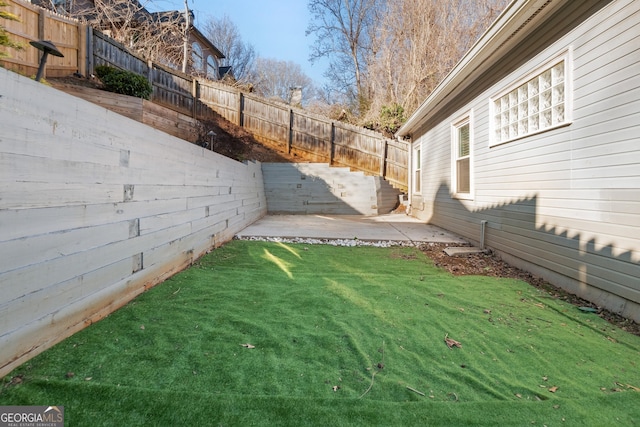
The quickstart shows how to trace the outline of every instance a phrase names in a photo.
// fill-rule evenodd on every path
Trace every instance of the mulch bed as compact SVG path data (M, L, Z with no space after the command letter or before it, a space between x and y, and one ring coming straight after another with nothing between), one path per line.
M444 251L451 244L435 243L423 244L420 248L423 253L433 260L436 266L445 269L456 276L471 275L483 275L487 276L518 279L524 281L537 288L544 290L551 296L565 301L578 307L587 307L597 310L597 315L609 322L632 334L640 336L640 324L636 322L609 311L577 296L561 289L532 274L509 265L491 252L459 256L449 256Z

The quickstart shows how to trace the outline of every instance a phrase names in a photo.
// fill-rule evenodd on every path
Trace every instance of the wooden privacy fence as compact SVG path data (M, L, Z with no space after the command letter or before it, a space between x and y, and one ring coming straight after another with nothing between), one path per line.
M47 40L52 41L64 57L48 56L46 73L46 77L60 77L67 76L75 72L85 73L87 60L86 51L86 27L76 20L59 15L55 13L25 2L14 0L8 0L2 10L16 15L20 21L1 20L0 23L8 32L12 41L19 43L23 46L23 50L9 49L2 49L10 55L0 60L2 66L28 76L34 76L38 69L41 52L29 44L30 41L41 40Z
M94 29L86 27L77 21L58 16L48 11L18 0L9 0L9 11L19 16L22 22L8 21L7 29L14 38L27 44L29 40L49 39L65 54L64 58L51 57L47 64L46 77L66 76L76 71L86 75L92 74L97 65L108 65L134 72L147 78L153 87L152 101L180 113L199 120L211 119L216 114L248 130L258 140L278 149L309 160L343 166L369 174L382 176L397 188L406 191L408 178L408 144L356 126L334 121L276 101L267 100L221 83L200 79L144 59L128 51L126 47ZM13 57L4 60L5 64L26 74L35 74L39 61L38 51L30 47L22 51L11 51Z

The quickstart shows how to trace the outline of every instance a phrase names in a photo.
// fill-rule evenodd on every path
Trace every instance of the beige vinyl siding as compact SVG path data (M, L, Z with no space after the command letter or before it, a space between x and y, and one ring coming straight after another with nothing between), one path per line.
M536 38L499 64L504 69L513 68L507 76L496 71L497 78L490 86L485 75L479 85L486 89L438 117L438 123L426 124L418 138L423 148L423 211L415 209L416 215L462 235L475 242L480 241L480 220L487 220L486 244L523 267L530 268L547 278L574 291L580 291L619 312L640 319L640 143L640 25L640 1L614 1L542 50ZM571 124L490 148L490 99L567 48L571 48L572 110ZM473 110L474 120L473 161L474 167L474 201L453 200L450 178L449 129L454 119L469 109ZM523 57L522 51L540 53L514 67ZM553 33L558 23L553 19L546 30ZM586 289L578 284L590 284Z

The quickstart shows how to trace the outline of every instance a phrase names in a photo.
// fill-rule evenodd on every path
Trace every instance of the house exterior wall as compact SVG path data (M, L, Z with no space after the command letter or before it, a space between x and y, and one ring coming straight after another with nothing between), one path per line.
M509 262L602 306L640 321L640 25L640 1L612 1L566 33L559 30L571 12L570 6L546 24L515 51L509 52L497 63L492 77L483 76L475 87L484 88L451 108L444 109L436 119L424 124L413 136L413 153L420 147L422 175L421 194L411 193L411 214L431 223L453 231L475 242L480 241L481 221L487 221L485 243ZM568 111L572 117L567 125L497 145L492 145L491 99L564 51L569 52L570 92ZM472 191L470 197L457 198L453 193L452 162L452 123L469 114L472 121L471 159Z
M203 76L210 80L219 80L220 76L219 72L220 62L215 52L207 46L207 42L205 40L198 38L191 32L189 36L191 46L192 64L193 72L194 74Z
M235 234L266 214L267 207L260 163L240 163L4 69L0 69L0 376L59 341L115 310L140 293L186 267L210 249L232 239Z

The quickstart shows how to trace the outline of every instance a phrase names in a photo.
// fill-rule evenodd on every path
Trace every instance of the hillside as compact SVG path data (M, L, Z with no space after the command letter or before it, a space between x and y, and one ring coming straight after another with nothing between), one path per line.
M217 114L215 119L204 122L201 122L204 128L208 130L213 130L216 134L214 146L214 151L220 154L234 159L240 161L251 160L263 162L301 162L306 161L298 156L294 156L267 146L258 141L248 132L244 129L228 121ZM101 83L97 80L92 80L79 77L70 76L62 78L51 78L46 81L52 86L63 91L69 86L79 86L97 89L102 89Z

